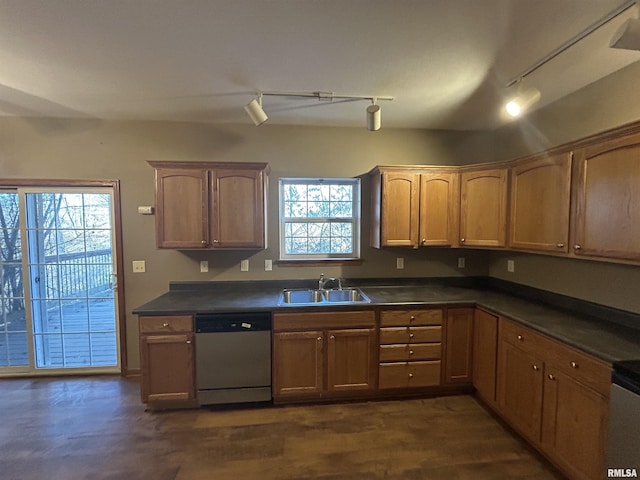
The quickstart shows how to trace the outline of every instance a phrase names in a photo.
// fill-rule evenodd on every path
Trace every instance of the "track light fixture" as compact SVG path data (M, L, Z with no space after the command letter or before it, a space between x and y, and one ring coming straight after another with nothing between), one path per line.
M316 98L320 101L333 101L333 99L350 100L369 100L373 103L366 108L367 122L367 128L371 131L378 131L381 127L381 109L377 102L379 100L393 100L393 97L386 96L348 95L336 94L332 92L290 92L262 91L256 93L257 97L243 107L251 119L256 126L261 125L267 121L268 117L262 106L262 100L263 96L300 97L311 97Z
M505 109L511 117L518 117L537 102L539 101L541 95L539 90L532 88L520 92L509 100L505 105Z
M245 105L245 110L255 125L257 126L261 125L267 121L268 117L264 111L262 107L262 93L257 98L252 100L249 104Z

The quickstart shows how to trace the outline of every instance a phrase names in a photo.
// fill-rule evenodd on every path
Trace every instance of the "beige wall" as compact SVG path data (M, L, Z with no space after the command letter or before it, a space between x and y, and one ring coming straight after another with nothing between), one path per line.
M495 132L495 160L511 159L575 140L616 127L640 120L640 96L638 92L638 80L640 76L640 61L622 70L522 119L518 122ZM640 313L640 297L637 292L640 281L640 267L633 266L523 254L492 252L490 266L491 276ZM510 258L516 261L516 270L513 274L506 271L506 261Z
M0 118L0 177L7 178L121 179L126 306L127 312L166 291L170 281L317 278L320 273L348 278L367 277L487 275L488 252L464 251L467 266L463 271L456 268L459 252L446 249L380 251L368 248L368 182L363 183L363 265L348 267L278 267L275 263L273 272L264 272L264 259L278 259L277 220L277 181L280 176L349 177L363 174L377 164L456 164L491 156L492 139L488 134L385 129L374 133L362 128L331 128L289 127L266 125L260 127L153 122L117 122L113 121ZM164 160L256 161L270 163L271 169L269 199L269 249L258 252L185 252L155 249L154 217L137 214L137 206L154 204L153 170L145 161L149 159ZM126 320L130 368L138 368L137 321L129 312ZM131 260L146 260L145 274L131 274ZM207 274L199 273L199 260L209 260L210 270ZM239 262L247 257L250 262L250 272L240 272ZM397 255L405 258L405 270L395 269Z

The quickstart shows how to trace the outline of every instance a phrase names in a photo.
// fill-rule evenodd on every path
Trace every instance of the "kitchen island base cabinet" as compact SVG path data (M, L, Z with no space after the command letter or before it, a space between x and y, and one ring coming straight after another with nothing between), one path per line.
M169 406L195 406L195 392L194 337L191 316L140 316L139 321L141 361L141 397L143 402L148 403L156 407Z
M275 403L290 400L307 400L337 397L357 397L375 391L375 367L377 363L376 346L375 313L371 311L358 311L356 312L325 312L277 313L273 315L273 395Z

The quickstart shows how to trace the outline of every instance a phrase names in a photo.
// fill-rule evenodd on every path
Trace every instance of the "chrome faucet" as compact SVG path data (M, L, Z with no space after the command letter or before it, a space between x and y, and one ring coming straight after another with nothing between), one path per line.
M342 290L342 279L333 277L325 278L324 274L322 272L321 274L318 283L318 289L320 290L324 290L325 288L326 283L333 281L333 282L337 282L339 291L340 290Z

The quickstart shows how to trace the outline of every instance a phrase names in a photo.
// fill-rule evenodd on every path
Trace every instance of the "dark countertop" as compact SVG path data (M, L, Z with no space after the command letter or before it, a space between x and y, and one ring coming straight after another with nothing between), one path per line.
M595 318L583 313L578 314L552 307L540 302L490 290L425 284L421 285L381 286L360 286L361 290L371 299L371 303L330 307L344 309L358 309L385 306L425 306L432 305L451 306L474 305L519 322L610 363L615 361L640 359L640 331L624 325ZM133 313L142 315L183 314L241 311L294 311L300 308L312 309L325 307L306 307L278 306L278 298L283 286L263 282L238 282L215 288L206 288L205 284L195 284L195 288L180 286L135 309Z

